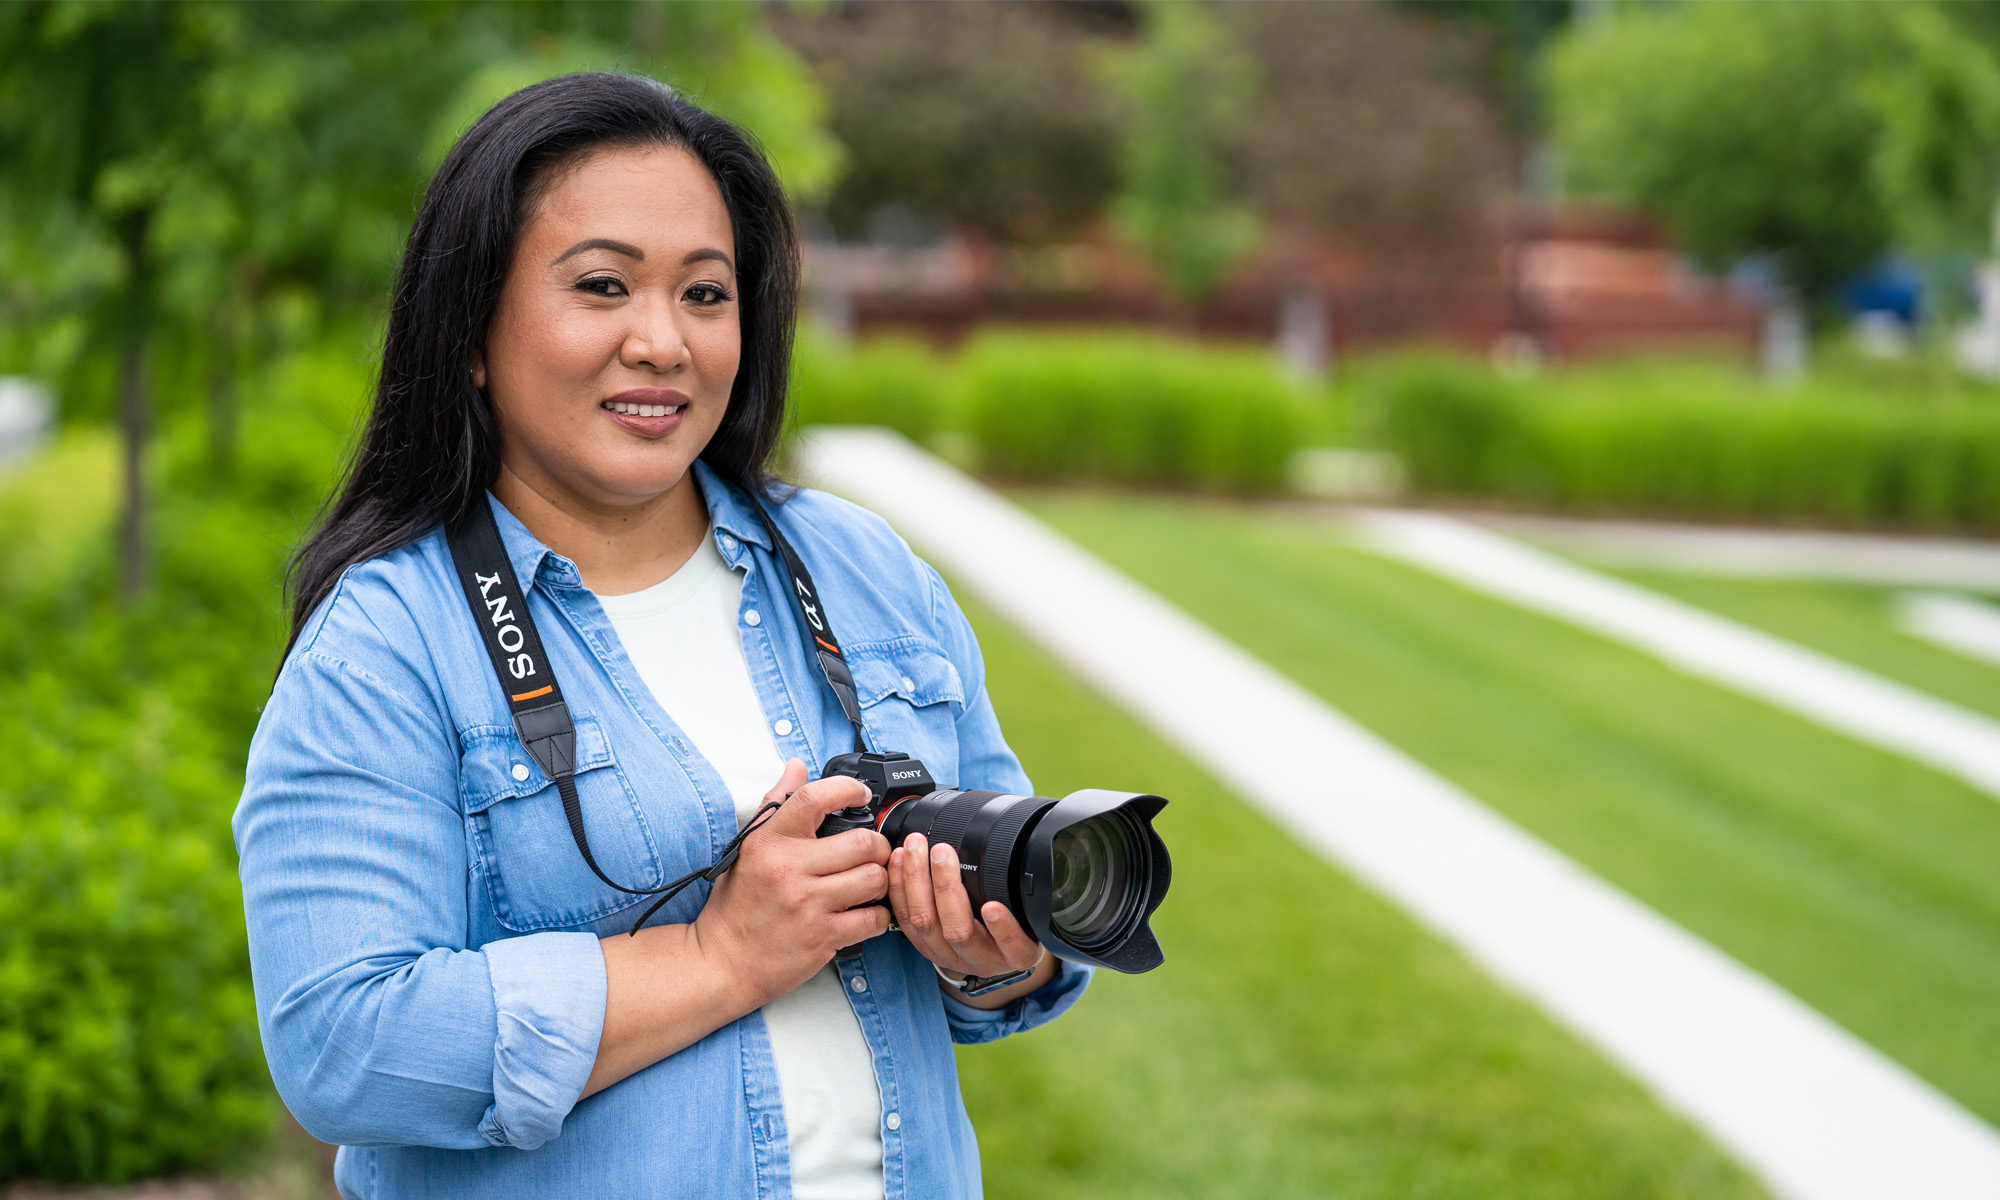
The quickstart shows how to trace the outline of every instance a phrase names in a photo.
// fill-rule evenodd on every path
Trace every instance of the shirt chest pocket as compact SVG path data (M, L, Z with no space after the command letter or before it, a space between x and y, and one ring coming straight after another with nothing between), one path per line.
M964 706L964 687L955 666L938 650L914 639L850 646L846 652L869 738L875 750L904 752L924 762L934 778L944 785L955 783L959 775L956 721Z
M587 925L647 899L610 888L591 871L576 843L559 791L525 751L510 727L484 727L465 734L461 773L462 797L474 847L496 917L503 927L520 933ZM615 759L603 730L592 717L577 717L575 785L592 854L608 877L627 888L656 888L668 877L660 837Z

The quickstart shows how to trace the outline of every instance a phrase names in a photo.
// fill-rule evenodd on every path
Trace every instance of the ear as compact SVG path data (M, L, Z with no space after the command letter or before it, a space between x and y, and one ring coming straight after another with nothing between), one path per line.
M487 373L484 359L483 350L476 349L472 352L470 374L475 388L483 390L487 384Z

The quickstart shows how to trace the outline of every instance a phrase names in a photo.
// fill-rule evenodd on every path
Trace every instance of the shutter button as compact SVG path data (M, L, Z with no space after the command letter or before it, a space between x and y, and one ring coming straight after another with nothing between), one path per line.
M855 976L850 982L850 986L853 991L857 993L863 993L867 991L868 985L865 976Z
M519 781L526 781L530 773L529 768L524 764L517 763L513 765L511 773L514 780Z

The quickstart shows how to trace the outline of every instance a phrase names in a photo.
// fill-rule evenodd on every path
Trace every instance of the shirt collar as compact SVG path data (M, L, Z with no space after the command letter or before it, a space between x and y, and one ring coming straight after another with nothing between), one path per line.
M697 459L693 466L710 514L711 523L718 535L726 533L741 541L769 550L773 549L769 534L750 502L735 488L726 483L705 461ZM734 556L724 555L734 564Z
M581 586L580 574L572 561L541 543L490 491L486 498L492 506L504 548L518 579L534 582L546 565L551 584L574 587ZM693 465L716 537L726 534L769 551L773 547L768 532L747 500L704 462L698 459ZM737 556L725 553L725 558L735 566Z
M489 491L486 498L491 505L502 542L517 579L525 581L524 586L533 586L545 564L548 568L549 583L567 586L581 586L580 574L572 561L552 550L540 541Z

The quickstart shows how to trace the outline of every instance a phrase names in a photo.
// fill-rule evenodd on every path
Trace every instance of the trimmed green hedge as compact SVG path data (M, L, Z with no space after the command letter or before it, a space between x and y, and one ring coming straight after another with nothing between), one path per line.
M1792 391L1773 390L1719 367L1605 369L1530 380L1509 380L1473 362L1422 356L1381 366L1362 388L1365 429L1372 440L1400 455L1416 488L1433 494L1488 497L1587 512L1642 512L1690 516L1948 527L2000 527L2000 398L1963 387L1931 399L1835 378Z
M1007 331L977 335L958 355L941 356L912 341L876 340L845 349L815 338L802 340L798 357L796 407L798 423L884 424L922 441L944 434L968 438L981 470L1016 479L1072 479L1237 492L1281 489L1286 466L1314 412L1312 394L1284 376L1270 355L1260 350L1208 346L1145 334Z

